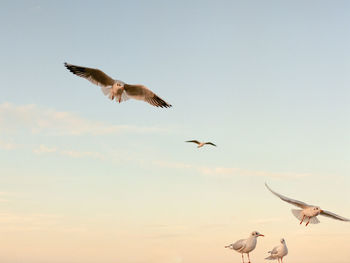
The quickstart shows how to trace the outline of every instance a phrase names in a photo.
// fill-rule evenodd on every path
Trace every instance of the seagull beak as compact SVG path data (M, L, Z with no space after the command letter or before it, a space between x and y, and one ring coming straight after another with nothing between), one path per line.
M261 234L257 235L260 236L264 237L265 236Z
M325 212L321 209L320 212L321 213Z

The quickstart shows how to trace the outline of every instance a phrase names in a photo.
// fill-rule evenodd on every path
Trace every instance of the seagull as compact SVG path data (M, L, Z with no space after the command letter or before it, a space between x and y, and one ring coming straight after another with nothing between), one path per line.
M200 142L196 140L189 140L191 141L187 141L185 142L190 142L198 144L197 148L201 148L202 147L206 144L214 146L218 146L211 142Z
M247 239L242 239L235 242L227 246L225 246L225 248L229 248L241 253L242 257L242 262L244 263L244 258L243 253L246 253L248 256L248 263L250 263L250 260L249 253L255 249L257 242L257 237L261 236L265 236L256 231L253 231Z
M310 205L300 201L289 198L275 192L265 183L265 185L270 192L271 190L271 192L282 200L296 206L300 208L302 208L302 210L298 209L292 209L292 212L294 216L300 220L300 224L307 220L306 227L309 223L313 224L317 224L321 222L317 219L318 214L319 215L325 216L327 217L342 221L350 221L350 219L345 218L328 211L323 210L319 207L318 206Z
M113 79L106 74L102 71L98 69L91 68L73 65L72 64L64 63L64 66L71 72L76 75L84 78L88 80L94 84L100 86L104 95L108 96L109 99L118 101L119 103L123 101L127 100L131 98L138 100L142 100L154 106L159 107L163 107L167 108L172 106L159 97L154 93L150 90L144 86L139 84L135 85L125 83L119 80Z
M281 244L280 245L273 248L272 251L267 252L270 253L270 256L264 259L271 260L278 259L278 263L279 262L283 263L283 257L285 257L288 253L288 248L287 248L285 240L282 238L280 241Z

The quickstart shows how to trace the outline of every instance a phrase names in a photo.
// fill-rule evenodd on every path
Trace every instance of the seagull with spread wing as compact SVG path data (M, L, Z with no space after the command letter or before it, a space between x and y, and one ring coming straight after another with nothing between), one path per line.
M224 247L227 248L232 249L242 254L242 262L244 263L244 258L243 254L246 253L248 257L249 263L250 263L250 260L249 253L255 249L257 242L257 237L262 236L262 237L265 236L256 231L253 231L247 239L241 239L237 241L236 242L226 246Z
M300 224L307 220L306 225L306 227L309 223L313 224L317 224L320 223L320 222L316 216L320 215L338 220L343 221L350 221L350 219L348 219L328 211L324 210L317 206L307 204L301 201L300 201L293 199L287 197L277 193L274 191L265 183L265 185L270 192L271 190L271 192L282 200L298 207L302 209L292 209L292 212L294 216L300 220Z
M185 141L187 142L196 143L198 145L197 148L200 148L207 144L209 145L216 146L218 146L211 142L200 142L196 140L188 140L190 141Z
M144 86L139 84L135 85L125 83L122 81L113 79L106 74L102 71L98 69L91 68L73 65L72 64L64 63L65 67L71 72L76 75L84 78L88 80L94 84L100 86L104 94L110 98L108 99L115 100L119 102L127 100L131 98L133 99L140 100L147 102L152 105L158 107L163 107L167 108L172 106L159 97L154 93L150 90Z

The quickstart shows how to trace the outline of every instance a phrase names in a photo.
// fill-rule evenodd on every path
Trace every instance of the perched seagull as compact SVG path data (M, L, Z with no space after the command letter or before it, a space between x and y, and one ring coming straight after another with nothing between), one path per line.
M196 140L189 140L191 141L185 141L188 142L196 143L198 145L197 148L201 148L202 147L206 144L214 146L218 146L211 142L200 142Z
M280 241L281 244L280 245L273 248L273 250L268 252L269 254L270 252L270 256L264 259L271 260L278 259L278 263L279 262L283 263L283 257L285 257L288 253L288 248L287 248L285 240L282 238Z
M322 210L320 207L307 204L303 202L286 197L275 192L265 183L265 185L271 192L282 200L289 203L301 208L302 208L302 210L296 209L292 209L292 212L294 216L300 220L300 224L302 224L304 220L306 221L307 219L306 227L309 223L313 224L317 224L321 222L317 219L318 214L319 215L325 216L327 217L342 221L350 221L350 219L345 218L328 211Z
M242 239L235 242L227 246L225 246L225 248L229 248L241 253L242 257L242 262L244 263L244 258L243 253L246 253L248 256L248 263L250 263L250 260L249 253L255 249L257 242L257 237L261 236L265 236L256 231L253 231L247 239Z
M112 100L116 99L115 100L119 102L127 100L131 98L138 100L142 100L154 106L159 107L163 107L167 108L172 106L159 97L150 90L144 86L139 84L135 85L127 84L122 81L113 79L99 69L90 68L73 65L64 62L65 67L71 72L76 75L84 78L88 80L94 84L100 86L102 90L102 92Z

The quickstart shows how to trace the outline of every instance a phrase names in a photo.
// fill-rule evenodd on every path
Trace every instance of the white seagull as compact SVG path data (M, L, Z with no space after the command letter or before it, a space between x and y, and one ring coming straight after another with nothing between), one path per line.
M286 197L273 191L265 182L265 185L271 192L282 200L298 207L302 208L302 210L298 209L292 209L292 212L294 216L300 220L300 224L302 224L304 220L306 221L307 219L306 227L309 223L313 224L317 224L321 222L317 219L318 214L319 215L325 216L327 217L342 221L350 221L350 219L348 219L328 211L323 210L319 207L318 206L310 205L300 201Z
M196 143L198 145L197 148L200 148L207 144L209 145L216 146L218 146L211 142L200 142L196 140L189 140L191 141L185 141L188 142Z
M257 242L257 237L261 236L265 236L256 231L253 231L247 239L242 239L235 242L227 246L225 246L225 248L229 248L241 253L242 257L242 262L244 263L244 258L243 253L246 253L248 256L248 263L250 263L250 260L249 253L255 249Z
M71 72L76 75L84 78L88 80L94 84L100 86L104 94L110 98L108 99L115 100L119 102L127 100L131 98L144 101L154 106L159 107L163 107L167 108L172 106L159 97L154 93L150 90L144 86L139 84L135 85L128 84L123 82L119 80L113 79L99 69L85 67L73 65L64 62L65 67Z
M287 248L285 240L282 238L280 241L281 244L280 245L275 247L270 251L267 253L270 253L270 256L264 259L271 260L278 259L278 263L279 262L283 263L283 257L285 257L288 253L288 248Z

